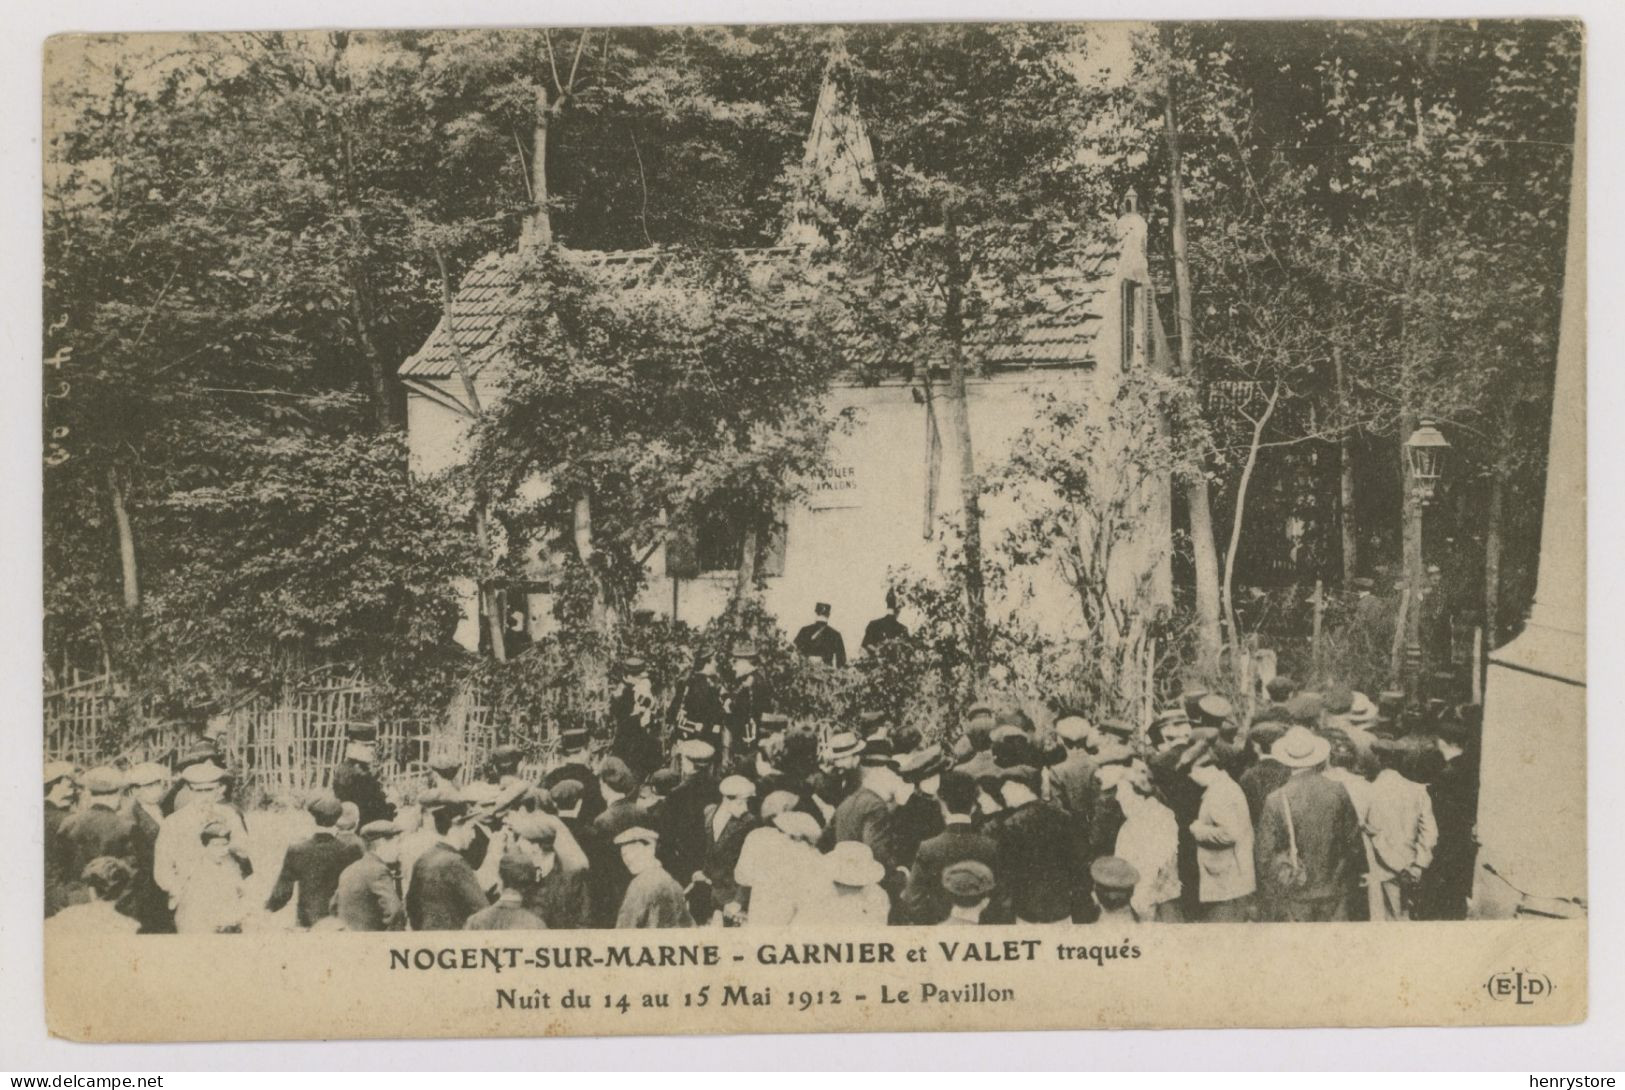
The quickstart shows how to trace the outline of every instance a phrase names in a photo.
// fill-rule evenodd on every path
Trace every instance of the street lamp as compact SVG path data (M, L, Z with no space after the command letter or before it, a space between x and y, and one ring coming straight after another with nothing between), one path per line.
M1448 441L1431 420L1423 419L1406 442L1405 449L1411 473L1412 482L1418 498L1422 504L1429 504L1434 498L1447 455L1451 448Z
M1449 442L1431 420L1424 418L1403 445L1415 504L1409 509L1410 531L1408 535L1415 544L1406 550L1406 576L1411 598L1405 623L1404 674L1413 684L1419 680L1424 660L1422 636L1426 573L1423 552L1423 511L1434 499L1450 447Z

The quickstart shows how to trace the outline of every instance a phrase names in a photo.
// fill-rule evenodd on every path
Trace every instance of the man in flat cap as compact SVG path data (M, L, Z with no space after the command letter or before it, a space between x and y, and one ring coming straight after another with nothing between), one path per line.
M306 808L316 824L311 835L287 846L281 869L265 905L266 912L278 912L288 904L297 888L296 922L300 928L308 929L330 913L340 877L346 868L361 858L365 852L354 844L340 841L334 831L343 806L334 796L321 796L311 801Z
M204 862L205 853L201 839L202 829L211 822L218 822L226 829L226 850L246 878L253 870L246 826L239 812L224 801L227 774L218 764L207 761L187 766L179 776L187 785L188 801L165 818L154 845L153 879L168 895L171 905L176 904L181 891L191 876Z
M194 765L210 763L224 766L225 760L218 744L213 738L201 733L207 724L200 720L195 727L200 733L176 753L174 764L174 777L160 803L163 814L167 816L184 807L195 797L190 784L184 776L185 770Z
M506 853L498 864L501 890L495 903L469 916L464 929L474 931L503 930L543 930L546 926L542 918L525 907L525 901L536 881L536 867L526 856Z
M583 793L580 817L583 822L592 822L605 810L605 804L598 778L588 765L591 740L590 732L582 726L573 726L559 733L560 763L545 774L541 786L550 790L557 784L567 779L574 780L582 785Z
M832 819L836 808L858 788L860 781L859 764L865 745L864 741L857 733L850 731L837 731L825 740L819 755L819 768L811 780L813 800L818 810L821 823L827 826Z
M1009 892L1016 920L1026 923L1052 923L1070 919L1088 906L1088 842L1082 829L1064 811L1038 797L1040 772L1032 766L1013 766L1000 770L999 796L1005 810L993 834L1000 850L999 878Z
M69 904L68 893L76 878L66 869L60 833L61 826L74 811L78 790L77 778L73 764L63 761L52 761L44 765L44 846L45 868L44 910L47 918Z
M605 811L592 822L593 844L588 852L590 865L588 880L592 890L592 920L595 927L612 927L631 877L620 857L620 852L614 845L614 838L633 825L652 823L638 803L641 785L638 777L621 759L613 756L605 760L599 771L600 784L607 805Z
M756 795L756 785L744 775L725 776L719 783L720 800L706 809L704 816L707 849L700 869L693 874L691 884L696 887L703 885L709 890L709 898L697 889L699 896L691 898L691 911L697 924L703 925L709 921L714 910L738 904L739 890L735 871L745 839L760 824L751 810L751 801Z
M831 607L828 602L820 602L815 605L813 621L800 629L793 640L795 649L803 657L816 659L831 667L844 667L848 661L842 634L830 623Z
M1090 865L1090 876L1093 886L1092 898L1099 913L1094 924L1107 926L1130 925L1146 922L1132 905L1135 889L1141 878L1135 868L1125 860L1114 856L1102 856Z
M615 843L632 878L617 916L616 927L620 929L690 927L695 926L683 889L661 865L655 854L659 833L641 826L632 826L616 836Z
M428 794L418 800L435 831L436 841L426 848L413 864L405 900L406 911L413 930L462 930L469 916L487 906L489 901L474 870L462 854L474 838L468 803L462 796L446 794Z
M380 820L362 826L358 833L367 848L361 858L348 865L340 875L333 900L333 912L348 931L396 931L405 929L406 915L402 895L400 865L401 829L395 821Z
M510 819L509 828L515 838L509 849L527 857L535 867L524 901L525 907L540 917L550 929L574 929L592 926L592 889L589 881L590 865L588 857L569 829L558 816L538 811L516 814Z
M376 728L369 725L355 725L349 729L345 760L333 771L332 791L337 800L354 802L359 812L359 824L395 818L395 808L387 799L383 788L372 768L376 754Z
M122 806L125 779L120 771L106 765L89 770L81 780L89 798L86 807L64 820L57 834L66 874L81 875L90 861L103 857L119 858L134 868L139 860L135 821ZM89 900L81 880L70 885L70 901Z
M687 878L702 868L708 849L706 814L721 798L716 768L718 753L708 744L694 738L678 742L676 749L681 779L663 802L658 820L658 848L660 863L669 873Z
M900 911L905 923L936 924L945 920L951 907L942 884L942 878L948 866L965 861L975 861L996 872L999 856L998 845L988 836L978 831L973 824L980 790L973 778L960 770L949 770L942 775L938 795L945 812L945 826L941 832L920 845L900 900Z
M489 780L498 786L505 788L513 784L523 782L519 774L519 766L523 756L523 751L519 746L511 743L505 743L494 747L488 758Z
M950 906L949 914L942 922L943 926L977 925L996 922L985 918L996 884L992 868L971 859L950 864L941 874L941 884Z

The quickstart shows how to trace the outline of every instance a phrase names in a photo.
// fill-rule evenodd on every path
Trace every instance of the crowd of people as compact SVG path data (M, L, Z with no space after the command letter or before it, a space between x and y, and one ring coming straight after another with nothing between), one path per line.
M1476 706L1404 707L1401 695L1305 690L1277 676L1246 715L1221 693L1188 692L1145 724L1091 716L1076 708L1046 709L1044 730L1020 707L979 704L965 709L957 736L933 741L877 712L860 715L845 729L814 731L772 713L766 688L752 682L755 650L737 647L730 686L709 688L704 669L658 700L641 661L626 661L607 746L598 748L587 730L565 730L544 772L517 745L498 746L471 776L455 761L431 759L416 790L386 791L376 773L373 732L358 727L327 794L307 804L313 830L287 847L268 897L250 896L249 826L230 796L232 778L216 745L203 739L168 765L46 769L46 912L51 930L199 933L253 930L290 904L299 929L398 930L1120 923L1463 919L1474 866Z

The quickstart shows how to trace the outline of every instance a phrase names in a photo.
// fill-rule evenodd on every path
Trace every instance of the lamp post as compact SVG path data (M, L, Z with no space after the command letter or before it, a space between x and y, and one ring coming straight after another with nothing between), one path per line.
M1433 503L1451 446L1434 422L1424 417L1404 444L1409 485L1415 502L1409 505L1409 517L1414 521L1411 530L1419 546L1424 542L1423 523L1425 509ZM1413 697L1424 659L1421 638L1423 623L1426 573L1422 547L1407 553L1406 581L1411 590L1410 614L1405 618L1406 640L1404 653L1406 682L1405 687Z

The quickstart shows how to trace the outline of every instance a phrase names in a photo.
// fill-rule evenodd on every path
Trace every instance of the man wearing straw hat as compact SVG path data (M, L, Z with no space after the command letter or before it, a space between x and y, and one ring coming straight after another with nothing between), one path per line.
M1289 780L1266 799L1255 841L1255 863L1264 916L1266 920L1314 922L1347 920L1351 900L1363 879L1367 860L1359 820L1345 788L1321 774L1331 751L1328 740L1300 724L1289 729L1271 749L1271 758L1292 771Z

